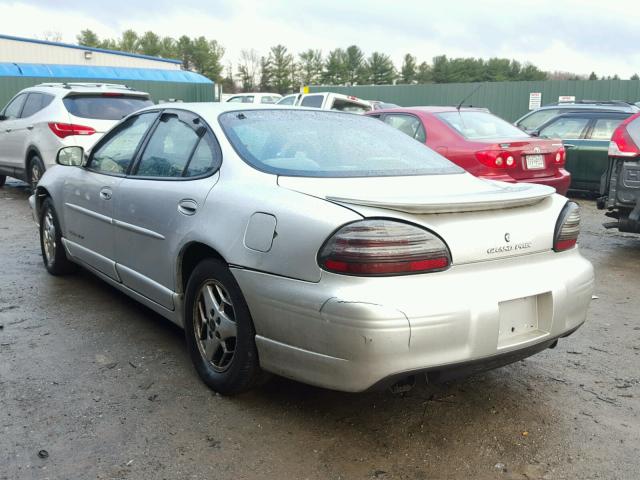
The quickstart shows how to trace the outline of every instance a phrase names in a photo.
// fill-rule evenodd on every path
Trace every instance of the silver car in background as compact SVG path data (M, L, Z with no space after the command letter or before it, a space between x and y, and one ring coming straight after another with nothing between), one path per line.
M495 182L476 178L428 148L376 119L336 112L284 107L239 106L227 103L153 107L131 115L112 130L86 156L75 146L59 151L59 166L47 171L30 201L39 224L44 264L53 275L69 273L77 264L184 328L192 361L205 384L226 395L255 386L265 371L323 387L358 392L420 374L435 380L507 364L552 346L583 324L593 288L593 268L576 247L580 220L579 207L546 186Z
M29 183L33 190L46 169L55 164L57 152L62 147L76 145L88 149L107 131L123 118L137 110L153 104L147 93L133 90L124 85L96 83L44 83L23 90L13 97L0 113L0 187L4 184L7 176L15 177Z

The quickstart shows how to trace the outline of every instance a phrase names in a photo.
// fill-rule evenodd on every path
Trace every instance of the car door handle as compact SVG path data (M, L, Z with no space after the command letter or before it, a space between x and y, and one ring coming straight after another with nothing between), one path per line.
M198 204L194 200L188 199L182 199L178 204L178 211L183 214L188 216L192 216L196 213L198 208Z
M28 130L32 130L34 129L34 125L30 125L25 128Z
M9 133L13 130L11 129L5 129L6 134L7 133Z
M110 188L106 187L100 190L100 198L104 200L110 200L112 197L112 191Z
M563 145L565 149L569 149L576 148L576 145L574 144L563 144Z

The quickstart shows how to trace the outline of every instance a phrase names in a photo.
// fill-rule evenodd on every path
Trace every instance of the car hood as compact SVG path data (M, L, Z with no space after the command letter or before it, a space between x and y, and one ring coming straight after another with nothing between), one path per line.
M460 174L389 177L337 178L279 177L278 184L282 187L338 203L380 208L415 214L468 212L511 208L535 204L550 196L556 191L552 188L543 185L520 183L507 183L477 178L467 173Z

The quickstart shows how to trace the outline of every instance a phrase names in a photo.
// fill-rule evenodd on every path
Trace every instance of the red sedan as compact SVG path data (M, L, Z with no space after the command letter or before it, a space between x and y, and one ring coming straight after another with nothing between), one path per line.
M554 187L559 194L566 195L570 182L570 173L563 168L565 161L565 152L561 141L533 137L484 109L474 108L438 107L408 107L373 111L367 114L383 121L418 140L476 176L501 181L538 183Z

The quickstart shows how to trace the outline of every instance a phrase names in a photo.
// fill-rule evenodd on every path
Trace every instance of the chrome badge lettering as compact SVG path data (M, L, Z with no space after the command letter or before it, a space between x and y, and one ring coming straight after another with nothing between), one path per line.
M527 242L522 242L511 245L504 245L487 249L487 254L491 255L492 254L497 254L517 251L524 250L531 248L533 242L529 241Z

